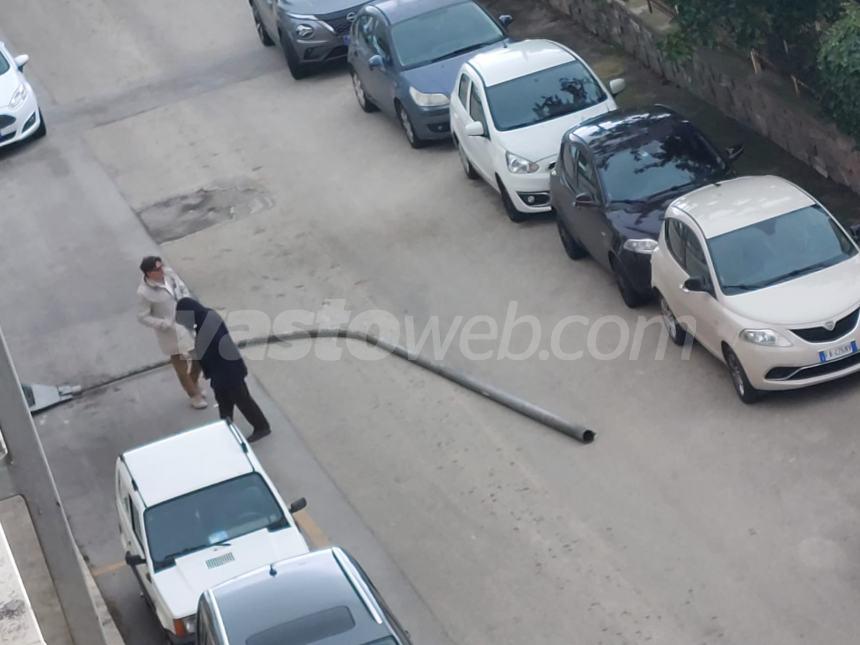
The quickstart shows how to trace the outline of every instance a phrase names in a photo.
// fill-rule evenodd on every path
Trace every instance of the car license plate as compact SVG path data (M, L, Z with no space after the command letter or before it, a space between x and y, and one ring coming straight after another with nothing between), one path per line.
M342 36L343 42L343 43L345 46L349 46L350 42L350 35L348 34Z
M844 345L832 348L828 350L819 352L819 358L821 363L825 363L831 361L839 359L858 352L858 348L857 341L852 341Z

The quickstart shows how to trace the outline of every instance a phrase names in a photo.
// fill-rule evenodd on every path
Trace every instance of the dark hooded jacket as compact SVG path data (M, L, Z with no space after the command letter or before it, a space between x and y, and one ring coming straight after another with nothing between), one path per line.
M231 337L223 320L218 313L191 298L183 298L178 301L176 308L176 320L195 334L195 352L205 377L209 379L213 388L229 388L241 384L248 374L247 368L235 343Z

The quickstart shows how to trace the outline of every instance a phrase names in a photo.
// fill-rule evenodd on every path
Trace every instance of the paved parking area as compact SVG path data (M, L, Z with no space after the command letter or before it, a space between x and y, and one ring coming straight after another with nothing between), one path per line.
M273 410L285 410L296 429L290 440L275 438L263 460L287 493L308 494L314 518L330 537L356 547L421 642L470 644L579 643L853 643L860 632L858 570L857 378L745 407L738 403L721 366L697 348L687 362L676 351L655 362L659 328L650 326L638 358L562 360L537 353L528 360L467 361L456 342L444 360L599 431L595 444L583 447L396 360L357 360L348 346L326 341L300 361L250 360ZM154 340L133 318L137 261L155 246L142 223L184 204L213 205L208 226L189 235L185 220L160 228L162 252L210 306L276 313L289 309L318 310L341 298L352 312L378 308L422 325L436 316L443 330L460 316L487 315L501 322L514 301L520 315L534 315L545 333L570 314L635 321L600 268L566 260L552 221L512 225L491 189L466 180L448 144L413 152L393 121L359 111L343 69L333 69L299 83L291 80L278 51L259 47L246 4L224 0L142 3L9 0L4 37L13 48L30 53L50 131L44 142L0 155L0 271L0 318L24 379L94 383L155 359ZM119 560L109 477L118 450L195 422L168 374L160 373L84 399L47 417L42 430L82 550L98 568ZM857 221L856 197L825 181L778 149L545 10L504 0L490 3L494 11L516 14L515 33L563 39L587 57L604 78L624 75L631 85L621 104L664 101L692 116L721 145L746 142L740 172L783 174L807 187L845 220ZM125 569L98 576L128 642L151 642L152 624ZM587 328L571 327L563 342L571 349L585 345ZM510 342L517 349L529 344L525 327L516 328ZM608 328L598 341L605 352L618 344ZM326 360L340 347L342 360Z

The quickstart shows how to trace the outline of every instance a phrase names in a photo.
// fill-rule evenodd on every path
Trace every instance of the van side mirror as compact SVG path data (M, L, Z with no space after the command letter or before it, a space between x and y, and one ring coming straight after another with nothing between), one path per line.
M306 508L307 506L307 502L306 498L302 497L292 502L289 508L290 515L296 513Z
M848 225L849 234L853 237L855 241L860 242L860 224L854 224L849 226Z
M622 78L618 78L610 80L609 87L610 93L614 96L621 94L626 88L626 80Z
M146 563L145 558L139 555L133 554L129 552L126 552L125 557L125 561L128 566L133 567L139 566Z
M737 144L727 148L726 153L727 157L730 162L734 162L735 161L742 156L745 150L745 146L742 144Z
M503 14L499 16L498 20L501 25L506 28L513 22L513 17L508 14Z
M465 126L464 130L466 135L478 137L486 135L484 128L483 123L479 121L472 121Z
M378 54L375 54L368 59L368 66L370 70L380 70L384 68L384 61L382 56Z
M700 277L690 277L682 285L683 290L687 292L697 292L710 293L711 289L704 279Z
M15 57L14 62L19 71L23 71L23 69L30 59L30 56L26 54L22 54Z

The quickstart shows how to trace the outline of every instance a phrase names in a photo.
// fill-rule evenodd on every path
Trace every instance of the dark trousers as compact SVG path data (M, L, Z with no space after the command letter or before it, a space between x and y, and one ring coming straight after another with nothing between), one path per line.
M222 419L233 418L234 406L238 408L252 426L255 432L269 430L269 423L262 411L251 395L245 382L243 381L239 384L226 387L213 385L214 396L219 407L219 414Z

